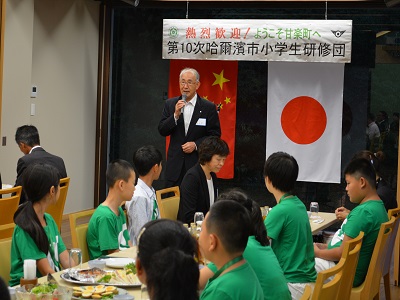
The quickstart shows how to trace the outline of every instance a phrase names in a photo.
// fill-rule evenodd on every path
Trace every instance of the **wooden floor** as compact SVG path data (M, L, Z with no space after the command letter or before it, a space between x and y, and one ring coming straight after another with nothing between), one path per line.
M65 245L68 249L71 249L72 247L71 233L68 219L64 216L62 225L61 230L61 234L63 241ZM393 285L393 279L391 282L391 300L396 300L400 299L400 287L396 286ZM384 300L386 299L384 291L383 283L381 283L380 298L380 300ZM392 267L391 274L391 278L393 278L393 269Z

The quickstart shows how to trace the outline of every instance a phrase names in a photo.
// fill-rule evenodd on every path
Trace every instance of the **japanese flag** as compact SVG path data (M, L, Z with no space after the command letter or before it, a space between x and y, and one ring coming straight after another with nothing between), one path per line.
M271 154L278 151L286 152L295 157L299 165L299 181L321 182L340 183L341 151L341 138L344 70L344 64L334 63L308 63L286 62L268 62L267 136L266 153L267 157Z

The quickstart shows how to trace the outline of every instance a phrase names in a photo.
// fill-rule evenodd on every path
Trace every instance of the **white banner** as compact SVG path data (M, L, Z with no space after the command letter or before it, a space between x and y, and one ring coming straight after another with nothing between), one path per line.
M342 123L344 64L318 63L268 62L267 122L267 136L266 153L267 157L271 154L278 151L287 152L295 158L299 165L299 181L340 183Z
M188 59L211 60L228 60L271 61L318 62L351 63L352 20L241 20L197 19L163 19L163 48L162 55L163 59Z

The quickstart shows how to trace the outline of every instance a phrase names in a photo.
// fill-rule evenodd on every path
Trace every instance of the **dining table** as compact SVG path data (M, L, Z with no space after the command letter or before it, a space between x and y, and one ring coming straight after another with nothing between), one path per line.
M137 251L136 246L131 247L125 250L113 253L101 259L107 259L107 257L112 258L131 258L135 259ZM57 284L71 288L79 286L85 287L80 283L74 283L65 280L60 277L66 270L61 270L63 271L57 272L52 274L53 278L56 280ZM125 290L127 294L134 296L135 300L141 300L141 285L137 286L131 287L119 286L119 288ZM38 279L38 283L44 283L48 281L47 275ZM88 269L89 267L88 262L84 262L86 263L82 263L82 269ZM104 270L112 270L114 269L106 267ZM97 284L92 284L95 285Z
M312 234L312 235L316 235L321 231L334 224L339 221L336 217L335 213L324 212L320 212L317 214L317 218L309 218Z

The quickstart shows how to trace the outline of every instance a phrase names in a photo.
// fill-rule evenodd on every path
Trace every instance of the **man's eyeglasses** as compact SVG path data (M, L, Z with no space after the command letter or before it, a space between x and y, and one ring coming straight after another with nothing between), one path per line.
M180 81L180 85L182 86L189 85L187 86L192 86L196 84L198 82L186 81L188 82L184 81Z

